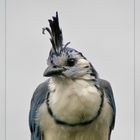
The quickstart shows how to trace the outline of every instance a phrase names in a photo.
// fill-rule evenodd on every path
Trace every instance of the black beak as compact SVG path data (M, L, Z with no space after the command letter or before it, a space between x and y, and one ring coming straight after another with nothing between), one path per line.
M62 72L66 70L65 68L56 66L55 65L53 66L48 66L48 67L45 71L43 75L46 77L48 77L58 75L62 75Z

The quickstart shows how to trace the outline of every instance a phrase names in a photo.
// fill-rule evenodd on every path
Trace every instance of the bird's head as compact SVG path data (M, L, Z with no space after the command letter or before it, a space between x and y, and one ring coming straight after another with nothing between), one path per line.
M86 80L92 79L96 79L98 75L96 71L91 64L82 54L82 53L72 48L67 47L70 43L68 42L65 46L63 43L63 38L62 31L59 26L59 23L58 14L56 11L56 17L52 17L54 18L51 20L49 20L50 28L43 28L43 33L46 29L48 31L51 37L50 42L51 40L52 48L50 51L47 63L48 63L48 68L45 70L44 75L45 76L50 77L61 78L80 79L88 79Z

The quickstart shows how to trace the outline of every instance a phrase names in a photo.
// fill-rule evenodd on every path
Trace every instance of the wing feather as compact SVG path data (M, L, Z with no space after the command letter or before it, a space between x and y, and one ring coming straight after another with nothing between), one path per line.
M109 103L112 109L112 123L110 125L110 134L109 134L110 136L111 132L115 125L116 110L116 107L115 102L112 89L110 83L108 81L101 79L99 79L99 84L100 86L104 91L109 101Z
M41 104L45 101L48 91L48 81L44 81L46 82L41 83L37 88L34 93L32 98L31 103L29 115L29 123L31 134L31 140L41 140L41 134L40 129L37 123L36 124L36 119L37 111Z

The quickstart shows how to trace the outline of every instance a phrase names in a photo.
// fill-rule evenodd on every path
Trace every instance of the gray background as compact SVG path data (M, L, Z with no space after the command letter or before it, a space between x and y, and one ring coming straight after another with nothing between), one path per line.
M136 0L135 3L135 136L136 140L139 140L140 138L140 99L139 101L140 97L140 1L138 0Z
M47 66L46 61L51 45L49 41L49 35L41 35L41 28L48 25L47 19L56 14L55 11L59 11L60 20L60 24L63 29L64 38L64 42L71 41L71 47L72 47L82 52L92 63L101 77L111 82L113 89L116 102L117 110L116 126L112 134L112 140L125 139L130 140L134 140L134 14L134 0L114 0L116 1L108 0L81 0L73 1L75 0L67 1L61 0L57 1L53 0L29 0L31 1L23 0L7 0L6 3L6 74L6 140L28 140L30 136L28 125L28 114L31 96L32 96L33 92L38 84L46 79L42 76L44 71ZM2 131L4 134L4 113L1 115ZM4 112L4 100L1 100L2 108ZM1 62L4 62L4 53L0 56L2 57ZM3 78L4 80L5 67L3 67ZM1 99L5 99L5 95L1 94ZM3 27L2 29L2 35L5 35ZM138 64L138 57L136 57L136 64ZM5 52L3 47L1 52ZM5 44L3 40L1 45ZM3 134L1 138L5 138ZM4 21L2 23L4 28ZM137 49L136 54L139 53ZM138 92L138 85L136 89ZM136 83L138 80L136 77ZM5 92L5 89L1 90ZM138 132L136 136L138 137ZM136 125L137 129L138 125Z
M0 140L5 140L5 2L4 0L0 0Z

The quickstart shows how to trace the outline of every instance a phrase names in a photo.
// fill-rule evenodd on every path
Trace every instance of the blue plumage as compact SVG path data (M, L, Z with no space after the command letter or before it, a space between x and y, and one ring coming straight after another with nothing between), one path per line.
M116 111L116 107L115 103L112 89L110 83L108 81L101 79L99 79L99 84L101 88L103 88L104 91L109 101L110 106L111 104L112 110L112 115L113 119L111 124L110 125L110 132L113 128L114 130L115 123Z
M41 83L37 88L34 93L31 101L31 106L29 116L29 123L31 134L31 140L41 140L41 133L39 125L36 123L37 117L37 111L40 106L45 100L48 93L48 81L44 81L46 82Z
M89 61L84 57L82 53L72 48L67 47L68 43L65 45L63 45L63 38L62 31L59 26L58 13L56 13L56 17L53 17L53 20L49 20L50 28L43 28L48 31L51 37L52 48L49 55L48 60L48 68L44 71L44 76L50 77L48 80L40 84L35 91L32 98L31 102L31 106L29 116L29 123L31 134L31 140L84 140L110 140L111 132L113 129L115 124L116 108L112 89L110 83L107 81L99 78L98 74L95 69ZM41 107L44 103L45 107Z

